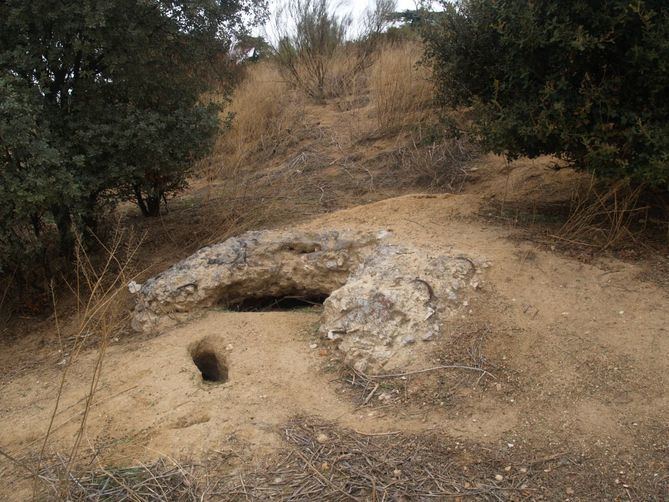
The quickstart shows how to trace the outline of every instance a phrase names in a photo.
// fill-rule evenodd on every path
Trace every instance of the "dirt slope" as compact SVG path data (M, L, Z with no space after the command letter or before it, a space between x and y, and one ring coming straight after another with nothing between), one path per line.
M530 492L532 497L612 500L628 497L641 500L667 497L669 450L669 297L666 290L639 279L643 266L604 257L588 265L549 251L533 243L511 239L513 228L495 226L478 218L482 198L479 193L457 195L408 195L325 215L300 226L309 229L391 230L394 243L409 243L436 254L461 252L488 260L491 264L472 302L472 315L466 316L435 346L435 363L481 363L495 378L477 379L453 372L417 375L389 385L390 399L375 395L363 406L355 390L338 380L338 358L325 341L316 339L317 310L305 309L288 312L239 313L214 310L196 321L153 338L114 344L108 352L98 393L89 418L85 440L107 464L126 465L166 456L182 460L199 461L217 451L236 455L229 468L245 469L284 447L280 427L294 416L309 415L364 434L436 432L444 441L469 440L487 451L515 455L519 462L565 453L585 464L555 473L553 481ZM26 371L2 385L0 445L18 459L35 453L51 413L60 367L53 365ZM95 354L89 353L77 361L62 400L50 449L65 448L78 426ZM230 371L227 384L203 383L189 351L193 343L207 336L214 336ZM3 493L19 501L26 480L10 463L0 459Z

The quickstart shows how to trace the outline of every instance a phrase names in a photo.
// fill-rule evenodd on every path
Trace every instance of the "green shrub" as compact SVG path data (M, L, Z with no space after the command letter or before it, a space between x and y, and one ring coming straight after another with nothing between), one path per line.
M50 240L59 240L62 257L72 253L75 233L91 236L104 209L123 199L135 200L146 216L157 216L165 195L183 187L193 162L207 153L213 142L218 126L219 107L201 100L216 80L225 79L225 56L243 21L264 4L264 0L62 0L9 0L0 2L0 274L33 266L32 256L49 257Z
M425 33L429 57L435 72L441 102L448 107L471 106L475 113L475 131L487 149L511 157L551 154L563 157L579 168L590 170L601 176L616 178L627 177L666 190L669 186L669 6L666 0L555 1L551 0L461 0L453 4L444 2L444 12L433 18Z

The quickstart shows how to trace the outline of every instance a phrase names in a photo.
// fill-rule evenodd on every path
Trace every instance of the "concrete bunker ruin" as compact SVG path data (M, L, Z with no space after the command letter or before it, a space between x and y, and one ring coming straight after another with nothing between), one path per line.
M297 309L323 303L319 333L337 344L347 362L361 371L409 367L421 344L439 337L442 325L461 307L468 286L477 282L473 280L478 271L475 261L465 256L435 255L416 248L390 244L388 232L369 233L332 231L317 233L286 231L261 231L248 233L202 249L145 283L138 293L132 323L136 330L145 332L158 331L187 320L197 312L213 306L223 306L231 311L254 312ZM216 373L214 361L205 351L198 359L208 375Z

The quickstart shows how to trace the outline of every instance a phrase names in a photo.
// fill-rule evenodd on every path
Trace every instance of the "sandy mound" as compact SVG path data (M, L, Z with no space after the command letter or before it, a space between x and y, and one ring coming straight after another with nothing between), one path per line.
M318 308L279 312L232 312L214 307L196 319L151 338L130 337L110 346L85 437L101 458L125 464L167 456L180 459L198 459L218 450L247 466L283 445L281 428L291 417L307 414L365 434L426 432L454 446L460 439L478 443L479 451L510 452L524 466L542 465L537 459L554 459L562 453L579 462L553 466L571 490L610 494L610 499L637 494L641 500L657 496L666 485L669 411L666 376L669 372L669 299L665 290L638 279L640 267L607 258L587 265L508 238L511 230L492 226L471 217L477 205L466 196L407 196L328 215L295 230L319 235L324 227L341 232L375 233L381 228L390 231L385 243L398 249L418 249L427 262L444 257L471 256L476 264L488 259L492 264L447 321L439 315L441 334L430 343L425 364L435 368L459 365L484 368L493 376L448 369L367 382L361 387L358 378L341 378L336 346L344 340L327 341L319 330L322 312ZM0 444L15 458L25 458L37 450L51 413L61 368L54 364L23 373L2 387ZM77 429L96 354L86 352L75 362L55 422L51 448L66 447ZM424 302L427 289L419 280L407 290ZM225 383L211 383L205 374L224 370L228 370ZM385 276L374 279L379 290L392 287ZM534 487L554 500L565 494ZM345 287L349 271L336 286ZM471 283L470 271L462 269L466 280ZM352 281L350 299L358 294ZM369 254L371 262L385 258Z

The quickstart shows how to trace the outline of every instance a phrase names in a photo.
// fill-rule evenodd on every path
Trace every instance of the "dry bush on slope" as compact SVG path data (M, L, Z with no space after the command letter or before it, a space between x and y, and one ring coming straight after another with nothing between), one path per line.
M411 125L422 125L426 122L432 123L434 115L431 103L434 92L433 86L430 80L430 71L418 63L423 53L423 47L417 42L407 42L399 45L389 45L382 47L372 68L370 80L370 95L380 132L395 132Z
M635 233L632 228L638 227L639 220L646 222L649 207L640 205L640 198L644 187L640 186L632 187L628 180L621 180L603 189L597 186L595 177L591 177L590 183L585 190L576 191L572 197L570 213L568 219L557 232L554 237L564 243L573 244L595 248L601 251L618 248L635 242Z
M428 189L456 193L461 191L468 175L465 163L476 156L477 150L464 138L444 138L443 140L427 145L419 146L415 141L393 153L393 162L395 182L398 186L415 187L420 187Z
M318 101L331 97L337 97L348 92L359 74L363 72L371 65L374 52L380 35L391 19L396 6L394 0L375 0L373 9L367 9L354 40L352 36L353 20L352 14L342 14L339 5L330 0L286 0L274 21L274 30L277 35L276 60L283 75L294 87L300 89L308 96Z

